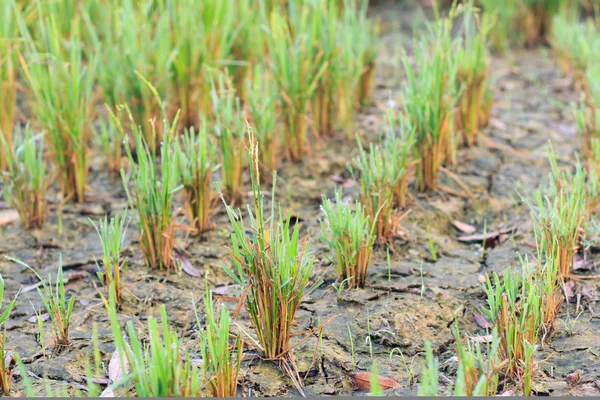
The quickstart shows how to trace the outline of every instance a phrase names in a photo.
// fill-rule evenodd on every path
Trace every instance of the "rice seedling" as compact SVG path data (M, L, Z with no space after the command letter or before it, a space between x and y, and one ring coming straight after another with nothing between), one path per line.
M165 305L160 306L160 323L154 317L148 317L148 326L143 338L136 332L132 321L128 321L126 332L122 330L118 320L115 293L114 288L110 288L108 301L105 300L105 305L108 310L116 351L118 355L122 371L128 371L121 380L111 385L116 387L126 382L132 382L137 397L201 397L203 393L203 384L201 371L193 364L189 355L183 352L176 332L169 327ZM129 338L127 343L125 339L126 333Z
M212 397L227 397L231 398L236 396L239 375L243 353L243 344L241 336L237 336L234 346L230 346L229 335L230 318L228 309L221 305L215 311L211 292L207 286L204 302L206 317L205 324L201 324L197 312L196 316L197 326L206 326L200 335L200 344L202 352L203 370L205 377L205 384L208 389L208 395ZM235 349L236 353L232 354L231 348Z
M259 158L261 177L264 180L269 180L272 175L272 171L277 170L280 162L280 128L278 122L277 114L279 108L277 90L275 86L275 82L261 65L256 65L253 72L252 80L246 79L246 99L249 110L249 117L258 141L259 151Z
M412 134L403 130L402 136L398 137L394 129L386 137L386 142L383 150L371 143L369 154L365 151L358 137L359 154L354 161L354 165L360 173L360 201L364 206L364 210L374 222L378 242L390 244L398 234L401 220L405 215L394 208L395 202L403 206L406 197L407 185L407 171L409 167L409 159L412 142ZM348 168L353 176L358 180L352 164L348 164Z
M213 82L211 95L215 117L216 119L214 128L218 139L221 152L223 177L223 184L227 199L234 205L240 203L242 199L244 158L243 156L245 143L245 129L242 109L240 99L236 96L235 91L230 80L226 76L219 74L217 80Z
M531 46L541 41L543 42L547 41L548 36L551 34L553 17L558 13L562 5L566 4L565 0L527 0L522 10L524 20L523 23L523 27L525 32L527 43Z
M310 17L311 8L304 4L298 12L297 21L293 27L287 17L281 12L275 11L271 13L268 31L266 37L267 48L271 57L270 68L272 76L278 89L278 95L284 122L285 142L287 146L285 151L289 159L295 161L303 158L308 149L306 138L308 123L308 111L320 81L328 67L327 63L321 61L322 55L313 53L313 44L320 39L316 36L319 30L313 29Z
M89 124L91 112L92 94L98 58L85 59L77 21L73 23L72 38L68 41L63 41L57 26L51 17L41 15L38 22L40 33L44 36L40 39L45 45L44 53L39 52L21 17L18 20L27 50L26 57L20 58L23 71L34 99L33 110L41 126L47 133L51 159L58 170L61 189L63 196L82 203L85 199L86 176L88 169L88 143L90 128Z
M439 366L438 359L434 357L430 341L425 342L426 360L421 371L421 378L418 389L418 396L438 396L439 386L439 377L438 379Z
M500 379L498 372L503 366L497 355L500 342L497 332L493 330L491 342L485 344L483 350L481 344L470 339L467 340L465 345L461 339L457 326L455 324L453 331L455 337L459 367L455 386L454 395L461 396L496 396Z
M73 196L76 201L84 201L86 166L88 128L87 121L90 111L91 94L93 85L95 60L90 60L84 65L81 41L77 40L78 33L74 33L74 38L67 47L63 45L52 29L57 27L50 21L40 19L40 25L43 30L47 44L47 55L37 53L28 33L21 31L29 45L28 66L21 56L21 64L36 101L34 107L42 126L48 131L52 158L61 172L61 186L64 196Z
M178 119L177 114L173 121L163 120L163 126L164 138L160 146L160 169L156 164L156 151L150 148L140 127L136 126L131 113L127 110L132 121L131 128L133 132L137 151L135 157L127 141L124 146L130 161L131 167L129 177L121 170L123 184L132 207L137 208L139 219L138 228L141 246L147 265L152 268L167 269L167 273L176 263L173 253L175 234L177 227L173 210L174 195L181 188L178 184L179 177L178 170L173 148L174 137ZM156 129L153 124L151 137L155 137ZM128 185L131 180L133 191L129 190ZM154 91L156 98L159 94ZM145 82L151 87L151 83Z
M193 127L185 131L180 138L179 143L174 146L175 156L179 170L181 182L183 186L184 201L186 212L191 223L197 233L205 232L211 228L210 217L218 199L212 189L213 176L217 167L214 144L208 136L206 121L203 121L198 134Z
M497 15L497 20L494 28L489 35L490 47L495 51L499 53L504 53L509 49L511 42L511 38L514 42L515 28L516 22L515 17L517 6L516 2L511 0L503 2L501 6L496 0L479 0L479 4L484 11L484 14L493 14Z
M548 246L547 254L555 254L553 247L558 246L557 260L559 277L565 280L569 279L574 254L580 243L580 235L588 217L587 210L586 171L578 161L574 175L566 171L560 171L552 145L550 143L547 148L548 159L551 166L549 195L542 195L541 191L537 191L534 203L527 201L532 210L532 218L539 233L544 236L544 243Z
M15 130L12 145L7 141L5 137L0 135L0 143L2 150L3 158L6 162L6 169L2 175L5 180L4 193L8 201L18 212L21 223L26 229L41 228L44 224L47 213L47 204L46 193L51 180L48 174L46 162L43 156L44 143L42 135L35 135L28 124L24 129L19 127Z
M86 28L86 38L91 45L86 47L89 55L96 54L102 65L97 71L97 81L104 101L112 109L122 104L128 104L134 119L141 126L148 146L153 149L158 148L163 133L160 126L153 132L152 121L157 118L161 118L161 105L152 91L140 75L152 83L153 87L163 99L167 95L173 63L177 59L174 55L170 21L165 2L138 2L134 0L125 0L113 6L101 8L101 16L83 15ZM123 122L127 122L128 115L125 114Z
M60 256L58 269L55 284L53 284L51 276L49 276L48 281L41 277L37 271L22 261L11 257L5 257L9 260L30 269L38 279L41 286L37 288L38 293L51 319L55 337L56 352L60 352L70 344L69 335L70 320L75 300L74 295L67 299L65 288L65 282L63 278L62 256Z
M583 153L588 162L596 163L600 160L595 159L593 142L600 137L600 108L596 105L600 103L600 84L597 83L596 79L600 79L600 68L591 65L586 71L584 76L587 89L585 94L583 94L578 106L573 104L573 112L577 125L578 131L582 139L582 147Z
M334 263L339 282L347 282L348 286L354 288L364 287L366 280L366 274L370 262L373 245L376 239L374 230L377 217L370 219L361 203L356 202L353 212L351 205L343 202L341 191L336 191L334 202L324 196L321 208L325 215L325 221L321 221L321 238L328 246L334 258Z
M510 44L515 44L519 46L526 44L530 46L547 42L548 38L551 34L553 27L553 18L563 6L569 4L564 0L511 0L500 3L493 0L481 0L481 5L486 12L499 12L498 28L492 32L491 39L492 46L498 51L502 52L507 50Z
M124 211L122 215L116 215L109 220L107 216L99 220L97 224L90 220L98 235L103 249L102 264L96 262L98 269L97 275L101 282L107 289L113 286L116 292L116 298L117 304L121 304L124 287L124 280L128 265L128 260L121 255L122 248L126 233L130 220L127 215L127 211Z
M583 83L585 73L593 53L593 49L597 47L599 43L595 40L596 34L596 27L592 21L588 21L584 24L579 22L577 13L561 12L554 17L552 34L550 38L550 42L560 64L563 73L573 75L577 83Z
M369 379L370 391L370 395L377 397L384 396L384 392L379 382L379 371L378 367L376 363L372 363L371 368L371 373Z
M355 361L355 351L353 334L349 325L347 325L349 340L350 340L351 352L351 362L353 367L355 367L357 365Z
M206 115L211 111L213 106L210 95L211 90L209 69L220 67L224 64L231 64L235 60L242 60L234 52L234 47L240 36L240 32L245 24L241 19L251 17L251 12L241 13L246 2L234 0L211 0L198 3L193 0L167 2L170 30L172 37L173 54L171 84L181 112L181 121L185 127L197 125L198 121L196 117L198 112Z
M0 353L3 361L0 366L0 391L5 395L9 395L12 384L12 378L13 370L11 366L11 358L7 353L5 345L6 341L6 330L4 326L5 322L9 319L10 314L16 303L16 297L5 306L0 315L0 329L2 329L0 336ZM4 296L5 282L0 274L0 307L2 307L4 302Z
M284 219L280 210L278 219L273 200L271 207L271 216L267 219L265 215L259 175L257 144L249 127L249 141L248 154L251 176L254 211L247 207L251 225L247 229L240 213L225 203L230 222L233 228L232 245L228 250L233 264L233 269L222 263L223 268L232 279L241 286L246 294L244 302L257 338L251 340L263 353L265 359L278 361L289 375L297 388L301 391L301 381L293 360L293 349L308 339L311 332L306 333L303 339L291 344L290 339L303 333L292 333L296 312L302 301L320 282L310 285L309 278L314 261L309 252L308 242L300 237L299 224L292 226L290 216ZM275 198L276 175L274 172L273 187L273 198ZM248 236L247 231L252 232L252 237Z
M378 21L367 17L368 1L344 0L343 5L344 9L341 16L342 26L340 30L342 45L342 63L348 63L356 56L357 66L360 66L360 76L358 84L356 88L355 102L355 106L366 106L372 101L377 53L379 48L379 25ZM349 45L349 41L353 41L355 48L353 56L345 55L346 45ZM338 101L343 101L342 97L348 98L349 94L345 93L338 96ZM349 63L350 69L349 72L356 67ZM351 78L348 75L349 83L353 83ZM350 84L347 88L351 88Z
M438 171L445 161L454 163L456 140L454 135L452 114L460 92L456 90L457 66L455 57L457 49L456 42L450 35L452 21L458 12L453 6L447 18L440 18L430 26L431 36L415 43L415 67L411 66L408 55L404 54L403 63L407 78L403 96L405 122L411 131L415 131L415 144L414 151L416 162L416 177L420 191L437 189L437 177Z
M0 97L0 133L8 145L12 147L12 137L16 108L18 72L18 60L17 56L18 46L17 35L18 29L15 21L14 12L18 7L14 0L6 0L0 7L0 90L3 94ZM0 169L5 169L7 161L4 154L0 154Z
M312 57L318 61L317 70L323 68L323 73L319 80L310 107L313 127L319 135L330 135L334 127L335 96L338 85L336 81L340 77L336 68L340 62L338 58L339 51L338 44L338 15L339 11L336 2L326 1L324 2L306 2L305 6L309 5L311 30L317 40L312 45Z
M98 145L104 154L107 169L111 174L115 175L119 174L124 165L123 160L123 143L130 139L120 124L120 120L116 113L111 109L107 107L109 114L108 118L100 118L98 122L98 126L94 128L95 137Z
M539 341L539 335L544 322L543 292L528 261L523 260L523 269L521 273L511 269L505 271L502 280L495 272L492 279L488 276L484 286L487 297L488 307L483 311L491 322L499 337L498 356L500 361L504 364L501 372L516 382L524 382L525 377L531 373L531 368L529 357L530 345L535 344Z
M487 37L494 27L495 15L491 14L485 14L481 17L473 7L472 3L468 3L467 11L463 13L463 25L464 35L463 40L457 51L457 85L462 88L462 93L458 102L458 117L456 123L457 130L462 132L463 143L470 147L474 145L480 129L488 123L492 105L487 101L491 100L491 90L489 86L489 73L491 57L486 44Z

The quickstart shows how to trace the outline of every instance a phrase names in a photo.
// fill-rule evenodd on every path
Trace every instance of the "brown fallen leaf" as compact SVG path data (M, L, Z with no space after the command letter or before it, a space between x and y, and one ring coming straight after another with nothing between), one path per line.
M572 270L577 271L589 271L594 269L594 263L588 260L582 259L577 259L573 262L572 269Z
M474 314L473 316L475 321L477 325L483 329L491 329L493 326L490 320L486 316L479 314Z
M351 377L354 384L358 389L369 391L371 390L370 384L371 374L370 372L357 372ZM390 378L382 376L378 377L380 387L384 390L392 388L400 388L401 386L399 383Z
M479 336L471 337L471 341L472 340L477 343L483 344L484 343L488 343L492 342L493 338L493 336L491 335L482 335L484 336Z
M5 226L14 222L16 222L19 220L19 216L18 212L14 209L7 209L5 210L1 210L0 213L0 226Z
M111 384L121 379L124 375L123 370L121 366L120 358L116 350L112 356L109 362L108 370L109 380ZM104 389L105 390L101 393L100 397L116 397L116 396L110 385ZM123 366L125 370L125 374L130 373L129 363L125 358Z
M474 242L480 242L480 243L485 241L484 245L487 247L494 245L499 240L501 235L507 234L515 230L516 226L511 228L503 229L498 231L494 231L488 232L484 234L480 233L458 237L457 240L461 242L467 242L465 243Z
M109 362L108 371L109 379L113 382L117 381L123 377L123 371L119 355L117 351L115 351L112 356ZM125 374L129 373L129 364L126 358L124 358L123 366L125 370Z
M575 296L575 282L572 280L565 283L564 282L563 289L564 293L567 298L568 299L574 296Z
M51 318L50 317L48 313L44 313L42 314L41 315L42 321L47 321ZM37 322L37 315L34 315L28 319L28 322L34 323Z
M464 233L469 234L476 232L476 228L471 225L462 222L457 220L453 220L452 223L458 230Z
M202 277L202 274L197 270L196 270L187 257L183 252L176 250L175 251L175 256L177 260L179 260L183 271L185 272L189 275L195 277Z

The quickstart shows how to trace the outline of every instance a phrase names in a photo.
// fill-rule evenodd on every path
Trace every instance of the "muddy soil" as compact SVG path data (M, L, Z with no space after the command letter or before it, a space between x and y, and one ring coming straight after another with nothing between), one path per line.
M455 319L464 335L485 335L474 319L485 301L479 284L484 274L519 266L518 255L534 252L529 210L520 197L530 196L548 174L545 145L552 140L562 166L572 166L580 144L568 104L578 98L571 79L562 75L549 49L540 48L494 58L492 66L494 101L492 120L477 148L460 150L455 175L469 189L469 193L449 174L441 174L442 189L435 193L413 195L408 216L403 223L408 237L396 241L388 263L385 249L376 249L368 274L368 285L364 290L337 292L332 286L336 278L323 244L318 240L321 194L332 196L336 185L344 185L346 197L357 198L357 186L345 167L357 152L355 140L347 140L341 132L332 138L316 140L310 157L300 164L283 164L276 195L284 208L297 216L317 260L312 276L325 282L303 303L297 317L297 332L305 331L328 319L315 357L316 336L295 350L296 363L304 378L304 390L307 395L365 395L352 384L351 374L366 370L376 361L381 375L394 379L403 387L388 392L398 395L416 394L425 340L431 341L441 364L440 381L443 391L448 392L456 374L456 360L450 325ZM89 219L120 212L128 204L119 178L106 175L99 159L92 167L89 203L60 207L55 200L48 225L42 230L26 232L14 223L3 228L0 254L20 258L45 276L54 275L61 254L69 293L76 298L71 331L72 345L57 355L53 351L51 322L45 322L43 341L38 341L35 311L44 309L34 285L38 282L31 271L1 259L0 271L6 282L8 298L21 291L7 327L8 347L22 358L38 393L43 396L47 388L68 384L73 391L84 383L85 360L92 352L92 324L98 324L100 348L106 366L114 350L107 316L100 299L95 260L101 255L101 246ZM220 262L229 263L225 249L231 229L222 205L217 206L216 227L201 238L179 235L177 246L199 276L184 272L167 274L144 267L134 223L130 224L125 253L130 258L124 306L120 313L121 322L132 321L137 328L144 330L148 316L158 316L160 304L166 305L171 324L179 332L188 352L200 357L192 300L202 298L206 280L216 294L227 297L239 296L239 291L219 266ZM558 333L536 353L539 362L534 389L537 394L566 395L600 395L600 319L594 312L598 298L595 280L580 280L562 310ZM389 103L398 108L402 77L399 50L401 45L410 46L410 34L417 8L401 3L381 1L371 10L382 18L384 30L381 42L374 104L356 115L356 130L364 143L380 140ZM245 395L298 395L287 376L249 348L243 366ZM462 234L451 222L456 220L474 226L480 231L510 230L492 245L459 242L456 238ZM242 312L236 321L248 332L248 317ZM23 388L17 371L14 393L19 394ZM437 249L436 259L431 255L428 231ZM588 260L595 262L597 257L591 253Z

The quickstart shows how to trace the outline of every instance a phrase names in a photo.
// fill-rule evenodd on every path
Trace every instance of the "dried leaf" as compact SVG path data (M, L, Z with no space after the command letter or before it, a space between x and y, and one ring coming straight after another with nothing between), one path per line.
M45 313L41 314L41 317L44 322L49 320L50 318L50 317L48 313ZM28 322L34 323L37 322L37 315L34 315L28 319Z
M473 316L475 321L477 325L483 329L491 329L493 326L490 320L486 316L478 314L474 314Z
M594 269L594 263L588 260L582 259L578 259L573 262L572 269L574 271L589 271Z
M115 351L112 356L109 362L108 370L109 374L109 379L113 382L117 381L123 377L123 371L121 365L120 358L117 351ZM125 374L130 372L129 364L126 358L124 358L124 362Z
M499 240L500 236L514 231L516 227L504 229L498 231L494 231L488 232L484 234L480 233L458 237L457 240L461 242L485 242L485 246L488 247L490 246Z
M175 253L176 258L178 259L184 272L185 272L189 275L195 277L202 277L202 274L197 270L193 266L190 261L184 253L176 250Z
M357 372L352 376L352 380L355 386L359 389L368 391L372 388L370 386L371 372ZM380 387L384 390L392 388L400 388L401 385L392 379L384 376L379 376L379 383Z
M18 212L14 209L7 209L5 210L1 210L0 213L0 226L5 226L19 220L19 216Z
M462 222L457 220L453 220L452 223L458 230L464 233L469 234L476 232L476 228L471 225Z
M201 367L203 364L203 359L199 358L195 358L197 359L191 359L190 361L192 365L193 366L197 367Z
M499 120L495 118L491 118L489 121L489 126L492 128L502 131L506 130L506 124L500 120Z
M571 281L566 282L563 286L563 289L566 297L569 298L573 297L575 294L575 282L571 280Z
M471 337L471 341L472 340L475 342L483 344L484 343L491 343L493 338L492 335L482 335L484 336L479 336Z

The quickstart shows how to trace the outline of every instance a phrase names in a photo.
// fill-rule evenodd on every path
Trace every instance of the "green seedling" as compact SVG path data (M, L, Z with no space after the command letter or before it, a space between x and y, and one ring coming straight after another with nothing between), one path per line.
M564 0L511 0L503 1L501 4L494 0L481 0L481 5L486 12L498 12L498 26L491 36L492 47L498 51L503 52L507 50L510 44L515 44L519 46L526 45L533 46L537 44L547 42L550 35L553 29L553 18L563 6L568 2Z
M528 361L529 344L538 343L544 322L544 294L531 266L526 260L522 260L523 269L521 273L510 269L505 272L502 279L495 273L492 279L488 277L484 287L487 296L488 308L483 311L491 321L499 339L498 358L504 367L499 371L516 381L522 383L529 372Z
M348 333L350 342L351 350L351 362L354 367L357 365L355 359L355 351L353 334L349 325L347 325Z
M394 354L398 353L397 357L399 357L402 363L402 365L408 377L408 382L411 387L415 381L416 383L416 375L414 367L414 363L415 357L409 363L406 358L406 357L399 347L397 347L392 349L389 355L390 362L392 362Z
M39 281L41 287L37 288L38 293L51 319L55 337L55 343L57 347L57 351L61 351L62 349L70 344L69 335L70 320L75 300L74 295L67 299L65 288L65 281L63 277L62 256L60 256L58 269L55 284L53 284L50 276L47 282L39 275L37 271L22 261L11 257L6 257L7 259L25 267L29 269L35 274Z
M138 228L141 246L147 265L152 268L167 269L167 273L177 264L173 254L175 234L177 226L173 210L174 195L180 188L178 184L178 170L173 148L175 131L179 115L171 122L164 118L163 123L164 138L160 146L160 169L156 164L156 151L148 146L140 127L136 126L128 109L131 120L131 128L133 132L137 150L135 158L128 142L125 147L131 166L131 172L129 177L121 170L122 180L131 206L137 209L139 217ZM131 180L133 184L132 192L127 186ZM156 128L152 125L153 132L150 136L155 137ZM154 91L156 98L159 94ZM148 86L152 88L151 84L147 82Z
M458 103L458 117L456 123L457 130L462 132L463 143L470 147L474 145L480 128L485 127L489 121L491 110L491 91L489 81L489 72L491 57L486 44L487 37L494 27L495 15L486 13L481 17L473 7L472 2L466 6L467 10L463 15L463 22L464 38L458 49L456 59L458 64L457 79L457 85L462 88L462 93Z
M101 118L98 123L98 127L94 130L97 143L104 154L106 162L106 166L109 172L114 175L118 175L123 167L123 143L129 140L128 136L121 126L119 117L111 109L107 107L109 114L109 118Z
M541 191L537 191L535 203L528 202L532 210L532 218L537 229L544 238L544 242L548 247L547 254L556 254L552 247L558 245L558 260L559 276L563 279L569 279L574 254L580 243L580 233L588 220L587 209L586 171L578 161L574 174L559 169L553 147L549 144L547 150L551 171L549 178L550 184L548 195L542 195Z
M6 0L0 7L0 55L0 89L2 93L0 97L0 134L9 147L12 147L12 138L15 113L16 115L18 76L18 60L17 53L19 49L18 30L15 18L14 13L20 6L16 4L15 0ZM7 164L7 160L4 153L0 153L0 169L4 170Z
M551 34L550 40L553 50L557 57L563 73L572 75L578 84L584 84L586 70L592 65L589 65L595 52L594 51L600 43L596 38L596 28L592 20L580 24L578 12L562 12L555 16L552 23L553 27Z
M378 21L367 18L368 1L362 1L344 0L344 10L342 14L342 24L347 30L341 30L339 34L344 35L345 39L340 40L352 40L354 43L357 61L357 64L361 66L359 82L356 91L355 102L355 106L366 106L372 101L375 71L377 55L380 43L379 38L379 31L380 29ZM342 45L342 49L347 44L345 43Z
M405 197L407 183L407 168L408 162L407 158L410 154L405 146L410 146L410 140L406 141L403 146L399 145L400 140L393 131L388 136L383 150L371 143L369 154L364 150L358 137L359 154L354 161L354 165L360 173L360 200L367 215L374 221L377 240L381 243L391 244L399 233L401 219L406 215L394 209L395 203L401 203ZM352 164L348 164L348 168L355 179L359 179Z
M215 147L207 132L207 125L204 120L198 133L193 127L184 132L179 141L174 147L176 161L178 165L181 182L183 186L184 201L186 212L192 226L197 233L203 233L212 228L210 220L211 214L218 200L213 191L213 176L217 166L215 151Z
M158 2L153 5L133 0L125 0L109 7L102 6L96 15L83 13L83 18L86 29L86 38L90 45L86 47L88 57L98 57L103 68L97 68L97 81L104 101L111 110L122 104L128 104L134 120L140 125L145 141L151 149L157 149L161 142L163 133L160 126L153 128L155 119L162 118L161 102L156 100L155 91L159 92L159 99L167 96L173 63L183 50L175 48L177 30L171 31L170 14L166 2ZM147 85L144 79L139 79L139 74L152 83L152 89ZM129 115L124 114L121 122L127 124ZM175 2L174 7L183 2Z
M348 281L349 287L356 288L364 287L366 280L366 276L371 257L373 245L376 239L374 230L375 225L366 213L363 206L357 201L353 212L350 204L343 202L341 191L336 191L335 203L323 196L323 202L321 207L326 217L321 223L321 238L328 246L334 258L335 268L340 282Z
M460 396L496 396L500 379L499 371L503 367L497 355L500 343L500 340L496 331L493 331L491 341L484 344L468 339L465 344L461 339L457 325L455 324L453 330L456 342L459 370L454 394Z
M285 152L290 160L296 161L304 157L308 149L306 138L308 123L308 112L318 86L321 79L328 67L328 63L322 62L321 54L313 54L313 44L319 40L318 35L319 31L313 27L310 15L312 8L304 4L299 10L294 24L280 11L273 11L270 18L266 41L268 51L271 57L270 71L278 89L278 94L283 116L286 148Z
M417 165L416 177L420 191L437 189L437 175L444 162L455 163L456 141L453 124L453 110L460 94L454 83L457 79L457 64L456 60L457 42L451 36L452 19L459 13L453 6L448 18L439 19L430 26L431 34L415 43L415 67L411 66L408 55L404 53L403 64L408 80L403 94L404 112L404 120L409 130L414 132L415 138L414 154Z
M427 228L428 240L430 253L433 261L436 262L437 260L437 252L435 243L432 236L429 226Z
M41 126L47 133L51 159L59 173L60 186L64 198L71 198L79 203L84 201L89 154L88 145L92 104L92 96L96 69L98 61L98 57L86 58L83 51L83 43L79 40L78 23L74 20L72 38L67 42L63 41L53 18L40 15L38 25L45 48L40 53L26 26L22 16L18 18L21 32L27 51L20 59L23 72L34 100L33 109Z
M310 255L307 241L300 238L300 229L298 224L292 226L290 216L283 218L281 210L277 213L274 200L271 205L271 214L268 219L265 214L260 184L257 144L249 127L249 138L248 157L252 185L253 211L248 205L248 215L251 223L248 229L240 213L224 201L233 231L231 238L233 244L228 250L234 268L221 264L226 273L246 291L245 304L252 325L258 338L250 340L261 350L266 359L279 361L292 379L296 387L301 391L300 378L294 366L292 353L294 348L309 339L311 331L293 344L289 342L293 336L302 335L293 333L295 315L302 301L320 282L311 285L308 279L315 259ZM273 189L273 200L275 196L276 174L274 172Z
M170 85L181 110L181 121L185 127L195 126L199 122L195 116L199 113L207 116L213 109L214 105L211 99L211 73L210 69L219 67L225 64L232 64L231 60L242 61L241 54L234 54L234 46L240 38L240 34L252 12L245 7L247 1L229 0L211 0L198 3L192 0L186 0L169 3L167 13L169 17L169 29L172 34L173 41L171 45L174 50L171 79Z
M99 271L97 273L98 277L107 290L112 286L115 288L117 304L121 304L124 287L124 280L128 265L128 261L121 254L125 236L130 220L127 215L127 210L121 215L117 215L109 220L107 216L99 220L97 225L90 219L100 239L103 251L102 261L101 264L96 261L97 266Z
M372 396L379 397L384 395L384 392L380 384L379 379L379 370L377 365L374 361L371 366L371 373L369 378L370 390L370 395Z
M233 347L237 352L232 355L229 339L230 318L228 309L223 306L214 309L212 294L207 286L204 302L206 317L205 325L201 323L196 311L197 326L206 326L200 335L200 344L202 352L203 368L208 394L213 397L227 397L231 398L236 396L239 375L243 353L243 344L241 336L237 336Z
M2 355L3 359L8 361L0 363L0 391L5 395L9 395L12 384L12 377L13 371L11 365L10 359L5 347L6 339L6 330L4 324L8 319L12 310L16 304L16 295L15 298L12 300L5 306L0 315L0 329L2 329L2 333L0 335L0 355ZM2 307L4 302L4 294L5 282L0 274L0 307Z
M239 204L242 200L243 178L245 134L245 130L244 119L240 99L236 96L235 91L231 83L226 76L220 74L212 86L211 95L216 121L215 132L219 142L222 160L223 181L224 191L229 202L233 205Z
M425 342L426 355L426 359L421 372L421 380L419 384L418 391L418 396L438 396L439 384L438 376L439 372L438 359L434 357L430 341Z
M47 203L46 194L51 180L48 174L46 161L43 156L44 144L43 135L34 135L28 124L24 129L20 128L15 129L12 145L7 142L6 138L0 135L0 143L6 166L3 176L6 182L4 186L4 193L8 202L17 210L21 223L26 229L41 228L44 224L47 214Z
M198 367L194 365L189 355L183 352L176 332L169 327L165 305L160 305L160 323L154 317L149 317L147 330L144 334L145 340L137 333L131 320L127 324L126 333L122 330L118 320L115 291L112 287L109 292L109 300L104 302L108 312L116 349L122 371L128 371L121 380L111 384L115 387L131 381L135 389L135 395L139 397L200 397L203 393L203 379ZM126 334L129 338L129 343L125 340Z
M258 65L254 68L252 80L246 80L246 99L248 103L251 124L254 128L258 142L259 150L259 160L262 180L269 180L272 175L272 171L277 170L280 162L280 135L277 116L279 108L277 90L273 80L262 66Z

